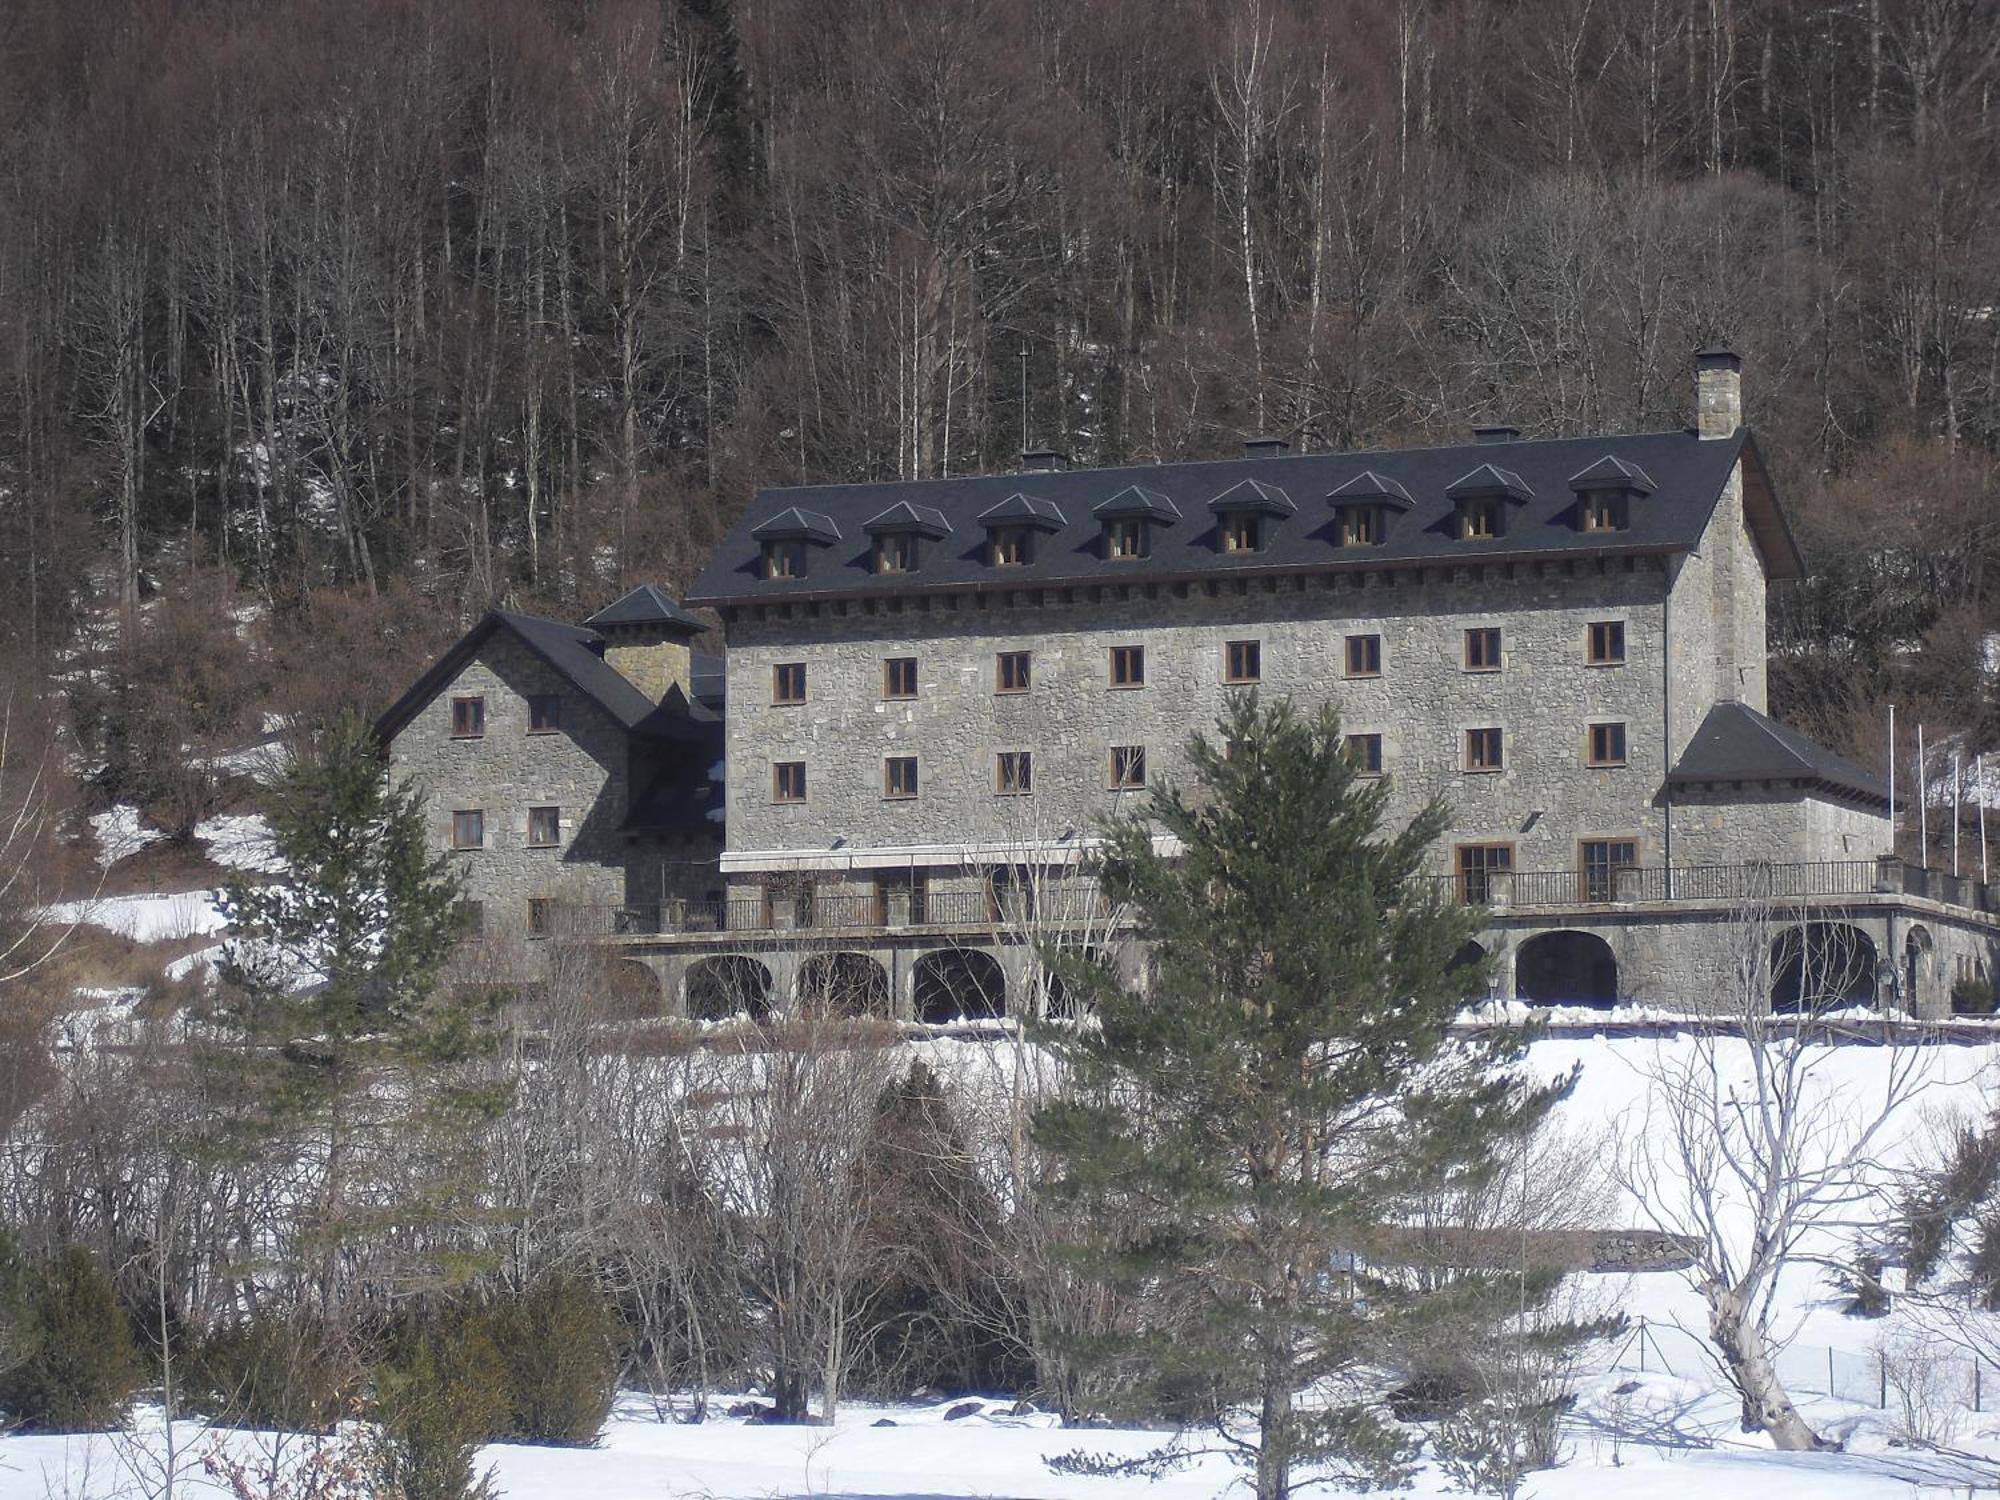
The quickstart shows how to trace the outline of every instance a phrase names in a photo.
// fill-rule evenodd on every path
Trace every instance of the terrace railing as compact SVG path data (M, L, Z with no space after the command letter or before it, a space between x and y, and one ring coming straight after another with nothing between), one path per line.
M1003 890L998 897L984 890L927 891L919 889L885 893L775 892L768 897L733 897L719 901L670 901L656 904L570 907L563 911L558 929L586 935L671 935L713 933L769 933L914 928L966 928L1044 924L1053 926L1104 921L1107 913L1102 899L1093 893L1055 890L1033 901L1021 890Z

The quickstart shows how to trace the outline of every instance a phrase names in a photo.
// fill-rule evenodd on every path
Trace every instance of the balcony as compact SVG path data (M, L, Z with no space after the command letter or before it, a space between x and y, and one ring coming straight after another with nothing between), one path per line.
M717 934L772 934L871 930L1071 927L1103 924L1110 918L1105 902L1093 891L1054 889L1037 891L1032 899L1022 890L913 891L906 888L883 893L830 893L807 890L704 902L677 901L633 906L589 906L568 908L569 930L584 935L643 936Z
M1910 896L1985 914L2000 914L2000 892L1977 880L1884 857L1876 859L1786 863L1749 863L1663 867L1623 866L1610 869L1535 871L1489 870L1431 878L1446 899L1497 909L1756 902L1851 896Z

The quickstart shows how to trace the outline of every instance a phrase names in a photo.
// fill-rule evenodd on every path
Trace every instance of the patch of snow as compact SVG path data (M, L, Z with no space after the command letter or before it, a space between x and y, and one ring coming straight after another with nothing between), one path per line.
M226 924L215 904L219 891L192 891L109 896L53 904L43 909L41 917L45 923L67 925L72 923L96 926L141 943L175 940L222 931Z
M211 974L222 953L222 945L214 945L183 956L165 965L162 972L168 980L178 982L200 973L204 976Z
M195 835L207 843L210 859L228 868L258 873L279 874L286 868L274 847L268 823L261 814L219 814L196 824Z
M96 841L96 858L99 865L106 868L165 838L164 833L144 826L138 809L125 803L93 815L87 820Z

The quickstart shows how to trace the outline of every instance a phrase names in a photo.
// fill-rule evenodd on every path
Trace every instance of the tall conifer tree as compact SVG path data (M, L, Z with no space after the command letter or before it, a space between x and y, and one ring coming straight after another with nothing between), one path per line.
M1070 1084L1037 1118L1037 1135L1061 1166L1053 1189L1089 1211L1088 1266L1146 1309L1139 1326L1101 1354L1136 1369L1141 1401L1213 1425L1219 1444L1255 1467L1258 1500L1284 1500L1302 1480L1383 1484L1408 1469L1414 1448L1381 1407L1382 1375L1420 1343L1434 1351L1440 1327L1492 1330L1552 1290L1548 1276L1467 1273L1432 1291L1397 1266L1390 1231L1418 1202L1489 1177L1498 1143L1530 1133L1564 1089L1533 1084L1519 1067L1519 1035L1455 1036L1450 1024L1483 979L1483 965L1459 962L1479 915L1449 902L1423 869L1446 818L1434 802L1400 830L1384 829L1387 784L1357 776L1330 707L1309 718L1246 693L1231 701L1215 741L1192 739L1190 785L1155 789L1145 818L1109 824L1099 873L1113 902L1129 902L1152 950L1150 983L1127 986L1111 970L1052 953L1072 989L1089 997L1098 1024L1047 1028ZM1159 853L1155 835L1170 835L1180 852ZM1189 1452L1186 1433L1160 1460Z

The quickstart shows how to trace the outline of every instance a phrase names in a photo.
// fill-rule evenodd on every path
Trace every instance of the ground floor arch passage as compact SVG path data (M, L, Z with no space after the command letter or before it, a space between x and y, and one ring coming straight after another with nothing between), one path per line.
M974 949L951 949L927 953L918 959L913 971L914 1006L918 1020L933 1024L965 1019L993 1019L1006 1014L1006 984L1001 966L990 954Z
M1848 1006L1874 1006L1877 994L1878 954L1873 940L1860 929L1847 923L1809 922L1786 928L1773 940L1770 958L1772 1010L1781 1013L1813 1012Z
M801 962L796 983L796 1002L806 1013L824 1016L859 1017L868 1016L887 1017L891 1011L889 977L880 963L865 954L850 952L814 955Z
M1612 1005L1618 997L1618 974L1616 958L1608 942L1594 933L1570 930L1539 933L1520 944L1515 960L1516 997L1541 1004Z
M760 1021L770 1017L772 980L770 969L751 957L731 954L700 959L688 968L685 984L686 1015L693 1020L723 1020L742 1015Z

